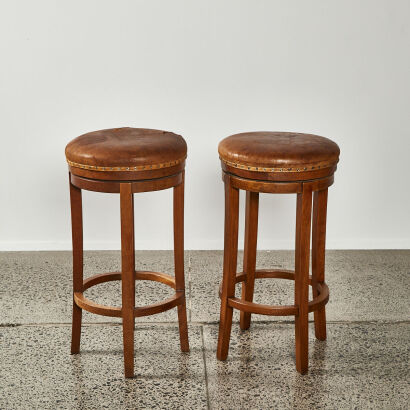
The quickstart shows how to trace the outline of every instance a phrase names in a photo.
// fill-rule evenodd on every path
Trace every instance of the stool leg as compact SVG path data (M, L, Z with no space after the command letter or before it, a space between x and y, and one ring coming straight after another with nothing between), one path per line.
M303 187L302 193L297 193L296 231L295 262L295 305L298 306L299 312L295 319L296 362L296 367L297 371L303 374L307 372L308 368L308 307L309 285L309 273L310 241L311 213L312 205L312 191Z
M130 183L121 183L120 188L121 227L121 237L122 283L122 311L123 333L124 363L125 373L125 377L134 377L134 318L135 296L135 260L134 237L134 206L133 196Z
M244 251L243 268L246 278L242 285L242 299L246 301L252 302L253 300L255 276L257 244L258 217L259 193L247 191L246 196L245 234ZM243 331L250 327L251 317L251 313L240 311L240 327Z
M325 278L325 249L326 227L327 199L328 193L328 189L314 192L313 203L313 215L312 238L312 285L313 297L318 297L317 284L323 283ZM326 340L326 316L325 307L324 307L314 312L315 332L316 338L320 340Z
M174 229L174 253L175 273L176 291L180 291L184 292L183 304L178 305L178 315L180 339L180 344L182 352L188 352L189 350L188 330L186 308L185 290L184 271L184 171L183 173L183 179L182 183L173 189L173 207Z
M71 174L69 175L70 183L70 198L71 210L72 232L73 260L73 292L83 292L83 235L82 212L82 194L80 189L71 184ZM71 345L71 354L79 354L81 334L82 310L73 300L72 332Z
M232 322L233 308L228 305L228 298L235 296L235 285L237 262L238 234L239 195L239 190L231 186L230 180L229 176L225 176L225 222L224 245L224 255L223 276L221 302L219 332L217 350L217 358L220 360L226 360L228 353L230 337Z

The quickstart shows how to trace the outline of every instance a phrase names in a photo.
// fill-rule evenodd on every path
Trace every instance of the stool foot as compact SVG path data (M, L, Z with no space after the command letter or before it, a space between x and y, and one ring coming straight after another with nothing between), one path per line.
M123 339L124 361L124 370L126 378L130 378L134 377L134 317L130 315L126 315L129 317L123 317Z
M221 313L219 330L217 350L217 359L223 361L227 359L229 347L231 331L232 323L233 309L229 307L226 302L226 306L221 306Z
M314 312L315 332L315 337L319 340L324 341L327 339L326 324L326 317L325 308L323 308L319 310Z
M73 307L72 326L71 349L71 354L78 354L80 349L81 330L82 316L82 309L75 304L75 302L73 302Z
M180 341L181 351L184 352L189 352L190 348L189 347L188 330L187 319L186 308L186 304L184 303L183 305L179 305L178 308L178 315L179 327Z
M307 323L305 327L300 321L296 320L295 326L296 346L296 369L299 373L303 374L307 373L308 369L308 338Z
M251 320L251 314L247 312L242 312L241 310L240 317L240 329L243 331L247 330L250 328Z

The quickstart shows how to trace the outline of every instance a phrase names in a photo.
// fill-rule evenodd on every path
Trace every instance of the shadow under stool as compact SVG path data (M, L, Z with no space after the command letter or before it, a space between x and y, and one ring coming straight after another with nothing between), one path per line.
M71 353L79 353L81 329L82 309L96 314L122 318L124 359L125 377L134 377L134 318L156 314L177 307L178 313L181 350L185 352L189 350L184 277L184 172L187 147L183 138L170 132L148 129L118 128L92 132L79 136L68 144L65 151L69 169L72 228L73 256L73 307ZM175 277L168 274L148 271L135 271L134 226L134 193L162 190L173 188L174 255L175 269ZM99 274L83 280L83 233L82 210L82 190L120 194L121 226L121 272L115 272ZM135 307L135 280L148 280L163 283L175 289L175 295L163 301L151 305L140 307ZM86 298L83 292L87 289L98 284L120 279L122 287L122 307L112 307L98 304Z
M302 374L308 371L308 313L314 312L315 331L316 339L326 340L326 327L325 306L329 298L329 290L324 281L326 221L328 187L332 186L340 152L338 145L329 139L315 135L307 134L279 132L250 132L230 136L221 141L218 149L222 166L225 189L225 218L223 278L220 290L221 306L217 356L218 360L227 360L232 322L233 309L240 309L240 326L242 330L249 329L252 314L295 317L296 370ZM297 197L295 256L295 270L256 270L256 261L259 193L288 194L295 193ZM253 303L254 284L255 279L272 278L295 280L294 305L275 306ZM246 190L245 235L243 272L237 274L239 190ZM235 284L243 282L241 298L235 297ZM311 226L312 224L312 274L309 276L310 254ZM309 301L309 285L312 286L313 300Z

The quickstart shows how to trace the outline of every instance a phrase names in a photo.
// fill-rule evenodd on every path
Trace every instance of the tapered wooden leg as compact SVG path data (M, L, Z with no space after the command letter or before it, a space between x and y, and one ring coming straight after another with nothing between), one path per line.
M253 301L256 263L257 242L258 220L259 193L247 191L246 194L245 227L244 255L243 264L243 270L246 275L246 279L242 286L242 299L251 302ZM251 313L240 311L240 328L243 330L250 328L251 317Z
M188 352L189 350L188 330L187 319L185 292L184 269L184 171L183 173L183 182L174 188L173 195L173 206L174 228L174 252L175 274L176 290L184 292L183 304L178 305L178 315L180 339L180 344L182 352Z
M82 212L82 198L81 189L78 188L71 184L71 176L69 173L70 185L70 196L71 210L72 232L73 260L73 292L83 292L83 235ZM73 300L72 330L71 347L71 354L79 354L81 334L82 310Z
M134 238L134 219L133 194L131 190L131 184L127 183L121 183L120 190L121 222L121 249L122 271L122 311L123 333L124 363L125 373L125 377L134 377L134 318L135 296L135 261Z
M304 185L302 193L297 194L296 230L295 263L295 304L299 310L298 314L295 318L296 363L296 367L297 371L303 374L307 372L308 368L308 307L309 285L309 272L311 215L312 205L312 191L307 189Z
M223 277L221 301L220 318L219 332L217 350L217 358L220 360L226 360L228 353L230 338L233 311L232 307L228 306L228 298L235 296L235 280L237 265L238 231L239 195L239 190L231 186L230 180L229 176L225 176L225 222L224 245L224 254Z
M312 247L312 283L313 297L318 297L317 284L323 283L325 279L325 250L326 228L327 200L328 192L328 189L314 192L313 205ZM326 316L325 307L324 307L314 312L315 332L316 338L320 340L326 340Z

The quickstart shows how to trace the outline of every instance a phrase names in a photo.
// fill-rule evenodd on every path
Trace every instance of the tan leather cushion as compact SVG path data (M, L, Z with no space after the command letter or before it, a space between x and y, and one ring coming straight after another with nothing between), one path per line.
M221 160L231 167L263 172L299 171L301 172L317 168L325 168L335 165L338 161L340 151L338 145L329 139L320 136L309 134L282 132L248 132L230 136L222 140L219 145L218 149Z
M66 147L65 152L67 161L71 167L103 171L131 171L155 169L171 167L185 160L187 153L187 146L185 140L179 135L165 131L149 129L127 128L115 128L91 132L80 136L71 141Z

